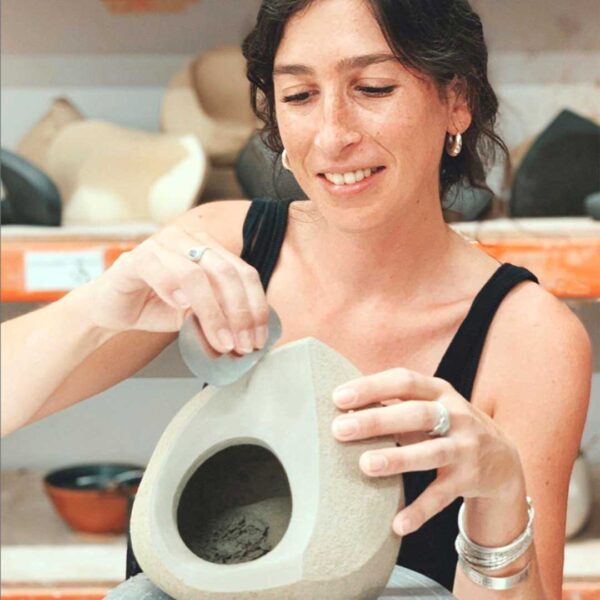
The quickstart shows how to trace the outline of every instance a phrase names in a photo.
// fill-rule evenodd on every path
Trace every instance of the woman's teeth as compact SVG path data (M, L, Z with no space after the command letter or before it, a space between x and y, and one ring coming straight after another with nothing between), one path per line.
M339 173L324 173L325 178L336 185L353 184L371 176L372 173L376 172L379 168L367 168L365 169L360 169L356 171L341 174Z

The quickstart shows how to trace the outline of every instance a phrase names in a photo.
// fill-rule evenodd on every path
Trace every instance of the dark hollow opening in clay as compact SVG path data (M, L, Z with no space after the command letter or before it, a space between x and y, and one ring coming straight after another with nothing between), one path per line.
M183 541L194 554L207 561L220 564L233 564L252 561L268 553L279 543L288 527L292 510L292 501L288 478L282 465L272 452L260 446L244 444L226 448L205 461L191 477L182 493L177 512L178 529Z

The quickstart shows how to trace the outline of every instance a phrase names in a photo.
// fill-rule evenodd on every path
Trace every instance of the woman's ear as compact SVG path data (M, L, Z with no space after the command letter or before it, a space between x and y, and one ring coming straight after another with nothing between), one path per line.
M453 79L448 85L447 92L448 120L447 131L453 135L458 132L463 133L468 129L472 121L472 117L468 102L468 89L467 84L464 78L455 75Z

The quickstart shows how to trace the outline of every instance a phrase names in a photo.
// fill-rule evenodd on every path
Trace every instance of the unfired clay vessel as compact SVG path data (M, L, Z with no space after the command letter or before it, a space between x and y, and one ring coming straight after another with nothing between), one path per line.
M134 504L131 525L132 545L139 564L153 583L177 600L301 600L312 599L342 600L377 599L391 575L401 542L391 530L392 519L404 503L400 476L371 478L359 470L359 458L365 450L394 446L391 437L346 443L338 442L330 431L333 418L340 413L332 401L333 388L361 374L345 359L318 340L307 338L272 351L253 369L236 382L223 388L208 387L191 400L170 423L150 460Z

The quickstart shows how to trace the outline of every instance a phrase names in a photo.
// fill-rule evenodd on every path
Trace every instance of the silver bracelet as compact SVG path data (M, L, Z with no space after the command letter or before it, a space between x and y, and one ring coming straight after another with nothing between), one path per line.
M530 570L530 562L520 571L514 575L503 577L491 576L481 573L469 565L463 558L459 556L459 562L463 570L470 580L482 587L493 590L508 590L523 582L528 578Z
M535 513L530 496L527 497L528 509L528 523L522 534L509 544L499 547L486 547L473 542L464 531L464 504L460 507L458 521L459 533L455 542L455 548L462 561L467 563L471 567L492 571L504 568L519 558L528 550L533 540L533 522Z
M473 567L490 571L495 571L503 568L509 565L519 558L527 550L527 546L523 552L517 552L500 555L492 555L485 558L471 552L467 543L460 535L456 537L455 548L459 556Z

